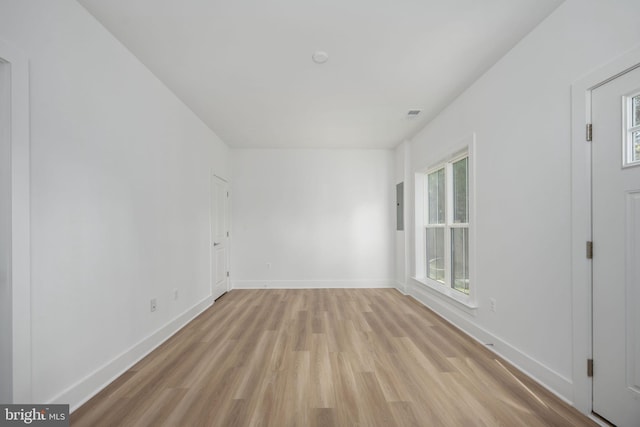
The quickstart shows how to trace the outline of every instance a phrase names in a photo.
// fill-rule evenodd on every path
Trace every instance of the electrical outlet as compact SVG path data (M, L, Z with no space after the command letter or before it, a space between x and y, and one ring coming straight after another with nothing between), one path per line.
M491 298L489 299L490 307L490 311L495 313L496 311L496 300L495 298Z
M178 289L174 289L173 292L173 296L174 300L178 300L179 295L178 293Z
M157 309L157 300L156 298L152 298L150 301L150 310L151 312L155 312Z

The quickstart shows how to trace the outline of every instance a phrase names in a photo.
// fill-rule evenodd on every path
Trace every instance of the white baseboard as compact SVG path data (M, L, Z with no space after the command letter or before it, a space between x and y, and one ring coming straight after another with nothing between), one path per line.
M542 363L534 359L520 350L476 324L464 313L455 309L440 297L436 295L432 295L430 291L418 283L410 282L407 286L406 293L432 310L472 338L484 345L490 350L513 365L568 404L572 405L573 385L572 380L556 372Z
M70 412L74 411L94 396L104 388L181 329L197 316L212 305L213 301L209 296L192 307L144 339L86 377L70 387L52 399L51 403L64 403L70 405Z
M407 287L406 283L403 283L399 281L396 281L394 287L400 292L404 295L407 295Z
M374 279L372 280L236 280L232 282L233 289L320 289L339 288L343 289L348 288L392 288L396 287L395 281L391 280L380 280Z

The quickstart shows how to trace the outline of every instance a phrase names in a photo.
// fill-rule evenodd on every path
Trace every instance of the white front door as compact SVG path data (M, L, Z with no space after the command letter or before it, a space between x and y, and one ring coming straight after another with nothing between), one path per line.
M219 177L214 176L212 180L211 239L212 291L212 295L215 300L228 291L229 257L229 250L228 246L229 237L228 204L229 196L228 183Z
M640 68L636 68L593 90L592 95L592 120L593 130L592 151L593 280L593 411L619 427L640 427Z

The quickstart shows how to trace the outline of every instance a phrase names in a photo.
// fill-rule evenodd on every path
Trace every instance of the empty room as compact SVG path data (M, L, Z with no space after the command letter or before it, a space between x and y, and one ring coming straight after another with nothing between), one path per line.
M640 2L636 0L301 0L186 0L178 2L143 0L0 0L0 425L163 426L640 426L640 109Z

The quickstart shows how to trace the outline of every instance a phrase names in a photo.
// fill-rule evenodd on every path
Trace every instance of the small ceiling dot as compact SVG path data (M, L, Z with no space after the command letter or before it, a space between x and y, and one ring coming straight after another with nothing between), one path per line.
M315 63L320 64L326 63L329 57L327 53L323 51L317 51L313 53L312 58Z

